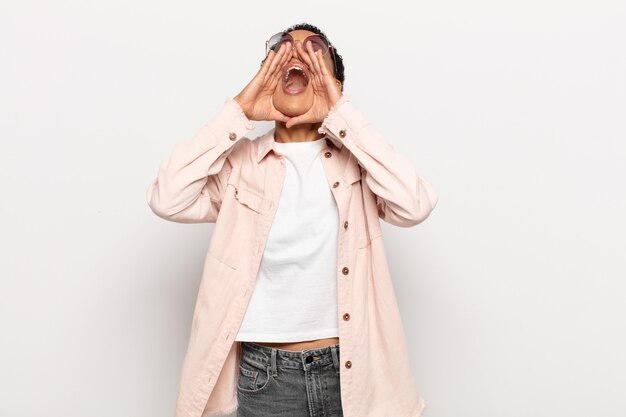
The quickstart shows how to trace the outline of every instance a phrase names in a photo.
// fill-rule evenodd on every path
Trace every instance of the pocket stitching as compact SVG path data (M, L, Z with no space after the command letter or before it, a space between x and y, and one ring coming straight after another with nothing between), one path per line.
M234 188L234 197L239 203L244 205L254 211L258 213L263 211L264 206L267 206L267 202L263 197L248 189L244 187L238 186L231 184Z
M237 389L243 393L252 394L254 394L265 390L268 386L271 379L273 379L273 378L270 374L269 368L269 364L266 368L266 373L267 377L266 381L263 386L253 390L247 389L240 386L239 381L237 384ZM240 369L245 369L240 364ZM255 381L256 383L256 379L255 377Z
M233 270L236 270L237 268L229 263L223 260L214 253L213 252L209 250L206 255L211 257L219 263Z
M249 370L240 365L240 369L244 375L254 378L256 381L257 375L258 377L259 372L255 370Z

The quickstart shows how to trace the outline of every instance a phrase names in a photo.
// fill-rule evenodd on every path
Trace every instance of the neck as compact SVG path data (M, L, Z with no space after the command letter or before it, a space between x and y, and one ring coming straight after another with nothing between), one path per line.
M275 126L274 138L276 142L288 143L291 142L299 142L314 141L321 138L323 135L317 132L322 123L308 123L296 125L289 128L287 128L284 122L276 121Z

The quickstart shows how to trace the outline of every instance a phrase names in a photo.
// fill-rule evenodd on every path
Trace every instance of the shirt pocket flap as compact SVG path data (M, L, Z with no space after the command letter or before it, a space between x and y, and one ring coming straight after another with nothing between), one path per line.
M271 202L267 200L253 192L245 188L239 186L235 188L235 197L237 201L253 210L254 211L259 213L267 211L271 205Z

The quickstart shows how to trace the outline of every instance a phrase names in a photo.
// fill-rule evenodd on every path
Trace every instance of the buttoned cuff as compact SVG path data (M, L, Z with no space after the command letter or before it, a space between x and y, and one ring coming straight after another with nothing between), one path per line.
M234 144L239 140L244 137L247 131L254 129L254 124L246 117L238 103L234 99L228 98L222 107L215 117L205 123L193 139L180 145L181 151L189 159L193 155L197 158L208 156L209 162L207 165L210 166L218 157L218 155L229 154ZM209 166L208 171L212 170Z
M345 143L350 149L350 145L353 141L358 140L358 132L369 123L359 111L354 106L344 93L331 109L318 130L319 133L327 135L340 149Z
M220 141L225 140L233 142L245 136L248 131L253 130L255 126L253 122L247 118L240 106L234 98L229 98L225 100L222 110L212 121L212 129L216 137L220 138Z

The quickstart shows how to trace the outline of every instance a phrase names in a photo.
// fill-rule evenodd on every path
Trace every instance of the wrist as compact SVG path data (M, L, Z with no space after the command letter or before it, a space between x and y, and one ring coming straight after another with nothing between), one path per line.
M238 94L237 96L233 97L233 99L237 104L245 116L249 119L250 119L250 117L247 111L241 101L241 99Z

